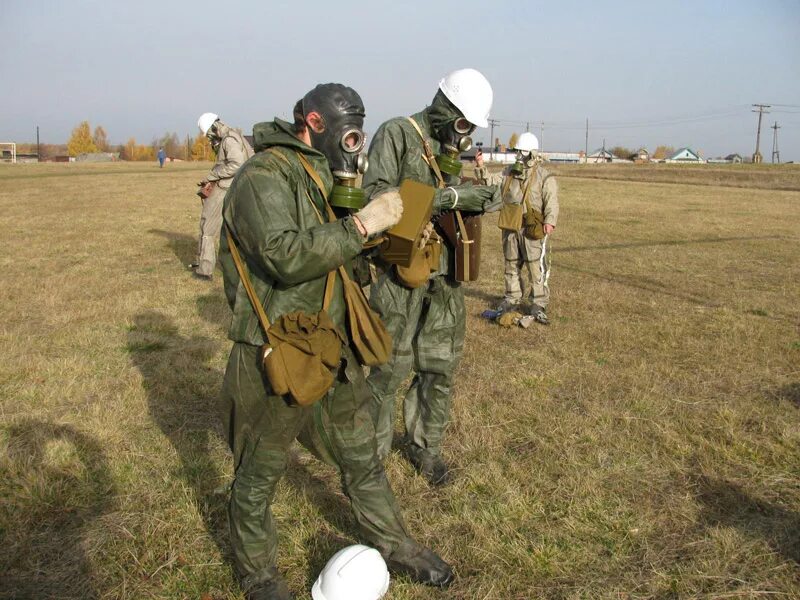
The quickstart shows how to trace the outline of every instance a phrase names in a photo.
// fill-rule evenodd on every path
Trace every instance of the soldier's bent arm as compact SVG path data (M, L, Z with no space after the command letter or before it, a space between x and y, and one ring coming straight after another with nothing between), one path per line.
M239 142L231 136L226 136L220 145L217 162L211 170L210 175L207 179L211 181L229 178L233 177L242 165L245 159L245 155L241 150Z
M378 130L370 145L368 152L369 167L365 173L362 185L367 198L372 198L389 189L398 187L400 183L402 157L405 150L403 142L404 137L400 127L384 124ZM398 143L403 146L399 147Z
M318 223L306 198L302 197L298 199L285 180L251 172L243 172L236 179L226 199L225 219L246 258L255 263L270 278L280 284L290 286L318 278L351 260L362 251L363 239L351 217L328 223ZM298 221L297 214L304 214L305 228Z
M550 175L545 178L542 191L544 223L556 226L559 214L558 191L558 186L554 176Z

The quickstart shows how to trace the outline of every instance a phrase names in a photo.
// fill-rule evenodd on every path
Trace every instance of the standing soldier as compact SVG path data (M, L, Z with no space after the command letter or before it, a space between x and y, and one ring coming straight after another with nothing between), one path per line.
M352 277L352 260L361 253L364 241L399 222L403 204L396 189L377 194L371 203L351 216L336 221L326 199L333 186L333 169L338 177L356 178L364 141L364 106L354 89L338 84L319 84L294 106L294 124L277 119L254 126L254 139L258 154L239 171L224 202L225 234L220 245L226 297L233 312L229 336L234 343L227 365L222 393L225 429L236 466L229 507L231 541L236 571L250 600L286 600L292 597L276 569L277 531L270 508L278 483L286 469L289 447L297 437L318 456L338 466L344 491L350 499L361 536L382 553L391 572L407 574L413 581L440 586L450 583L453 571L441 558L409 537L376 449L375 432L370 410L371 395L350 340L343 277ZM302 406L287 403L288 396L277 393L274 372L264 368L261 349L268 339L271 345L263 355L279 354L286 347L275 343L276 326L296 318L295 335L301 334L318 315L338 330L333 371L322 369L329 379L327 392L314 404ZM284 370L300 388L318 378L320 369L307 368L303 353L289 349ZM270 336L262 331L268 318Z
M215 165L200 184L201 188L198 193L201 197L203 204L199 226L200 230L196 261L188 266L194 270L196 277L211 280L216 263L217 255L216 245L218 241L222 224L222 212L223 200L234 176L247 159L253 155L253 150L239 129L234 129L223 123L215 113L203 113L198 120L198 126L203 135L207 136L217 156Z
M401 269L378 262L380 274L371 291L370 303L383 319L393 339L393 355L386 365L372 368L368 381L372 390L379 456L384 460L391 450L396 393L413 367L415 375L404 400L405 452L413 466L434 485L445 484L449 477L448 467L441 456L441 442L449 418L453 375L462 353L465 331L464 291L455 277L455 262L453 248L442 242L440 258L421 281L411 281ZM394 118L381 125L369 149L369 168L364 177L363 186L368 198L373 198L409 178L438 188L434 200L434 215L441 215L454 209L482 213L500 199L497 187L461 185L459 153L471 147L470 136L477 126L486 127L494 93L487 79L475 69L460 69L444 77L430 106L410 117Z
M522 310L533 316L537 322L545 325L550 324L546 312L550 297L549 288L550 265L547 242L556 225L559 212L557 181L542 165L536 154L540 145L534 134L527 132L521 135L517 144L518 157L516 164L498 174L488 174L480 152L476 158L476 176L485 183L501 185L503 208L501 212L500 225L503 229L502 240L505 263L505 296L497 308L504 312L517 308L523 299L520 271L525 266L530 282L530 304ZM504 225L506 214L517 216L508 218L508 226Z

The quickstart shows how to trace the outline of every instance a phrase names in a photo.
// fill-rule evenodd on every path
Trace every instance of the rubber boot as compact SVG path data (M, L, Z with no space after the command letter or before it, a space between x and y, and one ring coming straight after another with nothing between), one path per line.
M287 585L281 576L276 573L274 577L266 581L259 582L250 586L245 593L246 600L294 600L294 597L289 590Z
M415 582L438 587L445 587L453 581L454 575L452 568L434 552L407 537L395 551L385 558L390 573L397 575L405 575Z
M417 472L425 477L431 485L438 486L442 486L446 484L450 481L450 472L447 465L440 455L435 454L412 443L406 444L406 454L408 459L415 468Z

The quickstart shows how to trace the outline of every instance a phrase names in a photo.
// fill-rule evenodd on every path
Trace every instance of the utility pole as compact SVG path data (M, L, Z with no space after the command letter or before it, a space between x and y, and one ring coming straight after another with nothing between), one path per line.
M780 164L780 159L778 147L778 140L777 138L778 134L777 130L780 129L776 121L772 127L770 127L774 130L773 139L772 163Z
M41 162L40 153L40 146L39 131L39 127L37 124L36 128L37 152L37 163Z
M765 111L768 115L769 111L764 110L771 107L771 105L759 104L752 104L755 109L750 112L758 112L759 115L758 120L756 148L752 158L753 163L762 163L762 157L759 149L760 147L760 134L762 121L762 117Z
M494 153L496 148L494 136L494 127L499 124L498 120L494 119L489 119L490 129L490 142L491 152Z
M585 142L585 149L584 156L585 160L588 160L588 140L589 124L589 120L587 116L586 121Z
M528 122L530 121L526 122L526 132L530 132L530 122Z

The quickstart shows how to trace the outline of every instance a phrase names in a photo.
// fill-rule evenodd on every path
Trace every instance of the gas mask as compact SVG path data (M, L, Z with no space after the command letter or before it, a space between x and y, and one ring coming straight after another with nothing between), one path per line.
M206 134L206 138L207 137L215 153L217 152L220 144L221 140L218 130L218 125L221 121L217 120L210 126Z
M451 175L456 176L460 174L462 168L462 164L460 160L460 154L468 150L472 147L472 139L469 135L475 130L475 126L463 117L458 117L442 129L439 133L439 139L442 146L442 153L436 157L437 162L441 170Z
M335 181L330 200L331 205L357 211L363 206L365 199L364 191L356 186L357 177L367 169L367 159L363 151L366 144L366 137L363 130L365 111L363 103L357 92L351 88L338 84L319 84L302 99L303 115L318 112L323 118L323 131L317 133L309 125L308 130L312 146L326 156Z
M465 118L459 109L439 90L435 96L430 106L426 109L430 122L432 135L441 143L441 152L436 159L440 169L448 175L458 176L461 171L460 153L470 149L472 145L471 133L475 130L475 126Z
M520 151L522 150L516 152L516 161L510 170L511 174L515 176L522 176L526 167L531 167L533 158L530 151Z

